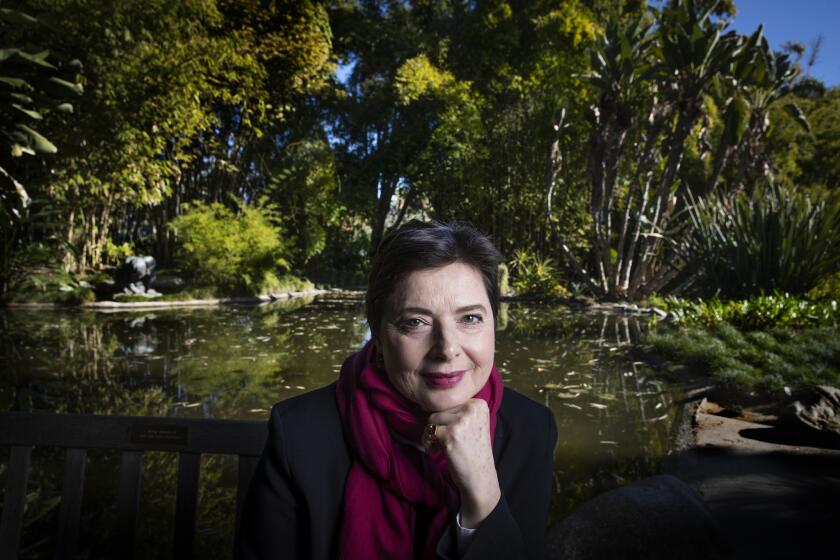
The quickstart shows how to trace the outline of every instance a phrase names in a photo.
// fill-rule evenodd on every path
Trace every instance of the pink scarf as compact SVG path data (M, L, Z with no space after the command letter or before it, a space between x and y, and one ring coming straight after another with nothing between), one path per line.
M427 455L415 448L394 439L392 432L402 438L419 444L428 414L393 388L383 370L375 366L373 344L369 341L360 351L348 357L343 364L337 386L337 401L345 435L355 458L345 486L343 519L339 545L340 555L343 560L406 558L414 557L415 528L419 513L426 512L430 518L422 554L423 560L435 558L437 544L460 505L459 493L449 476L444 452ZM484 399L490 408L490 425L491 441L495 431L496 414L502 402L503 384L501 376L494 365L488 381L474 397Z

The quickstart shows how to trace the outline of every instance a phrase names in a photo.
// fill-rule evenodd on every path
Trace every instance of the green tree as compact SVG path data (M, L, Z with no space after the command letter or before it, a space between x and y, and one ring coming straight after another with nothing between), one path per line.
M586 67L585 49L597 30L590 11L577 1L553 0L523 4L512 2L481 2L444 5L428 2L383 2L342 4L331 12L338 56L345 60L350 71L345 88L346 98L334 107L340 164L346 204L371 217L373 247L386 229L412 213L444 219L468 219L493 235L504 250L533 245L539 239L544 203L544 153L563 100L576 109L586 106L586 92L579 75ZM553 207L565 211L564 202L580 200L573 192L579 181L569 180L568 196ZM576 212L561 224L571 231L580 230ZM573 175L576 170L572 164L563 172Z
M62 32L57 40L65 51L79 53L86 66L86 86L89 94L78 107L74 129L56 127L54 134L65 148L52 169L32 176L39 186L38 197L61 213L63 225L59 234L68 270L83 270L101 263L102 250L110 238L138 240L139 247L154 251L166 263L172 243L166 223L182 212L189 200L228 201L231 195L242 200L256 200L252 185L266 182L255 177L255 164L262 155L250 148L267 134L280 135L294 111L295 98L323 85L329 67L330 35L324 9L312 3L278 2L263 10L258 2L218 2L211 0L172 3L161 1L134 3L78 0L32 1L33 11Z
M589 78L598 95L589 136L588 169L591 185L589 198L592 221L593 259L580 259L560 237L559 246L568 262L596 295L609 298L637 298L665 288L681 274L680 262L670 245L686 222L676 215L686 206L686 194L714 188L728 157L737 153L740 165L728 183L734 188L763 179L765 164L761 158L770 103L786 94L798 70L785 54L772 53L760 29L749 38L726 32L727 20L712 18L718 3L674 0L653 13L654 21L642 16L629 20L612 16L594 53ZM697 143L717 155L709 178L701 167L700 184L691 184L682 165ZM724 131L712 139L707 130L715 111L715 98L724 108ZM587 262L592 262L592 272L587 272Z
M825 188L836 193L840 183L840 88L827 88L815 80L808 78L796 83L788 96L773 103L770 109L770 127L767 133L767 151L779 178L789 184L805 187ZM811 129L804 129L786 107L791 101L795 102L801 109Z
M21 167L19 160L23 155L55 154L58 148L38 130L46 118L55 120L54 116L73 112L73 106L66 98L73 94L81 95L83 89L77 78L81 64L76 60L63 61L20 37L16 37L9 32L16 28L32 31L38 29L39 23L35 17L18 10L0 7L0 29L8 39L21 41L17 46L0 45L0 141L3 149L0 153L0 233L3 239L0 249L0 295L4 292L10 271L10 258L17 241L18 235L31 200L24 184L16 178Z

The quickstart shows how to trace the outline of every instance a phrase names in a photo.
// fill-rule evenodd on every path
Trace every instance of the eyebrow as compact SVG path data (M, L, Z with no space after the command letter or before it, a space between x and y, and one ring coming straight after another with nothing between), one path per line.
M486 308L483 304L477 303L460 307L455 310L456 313L461 313L478 310L485 312L487 312ZM432 311L426 308L414 306L408 306L399 310L400 313L410 312L428 315L433 315Z

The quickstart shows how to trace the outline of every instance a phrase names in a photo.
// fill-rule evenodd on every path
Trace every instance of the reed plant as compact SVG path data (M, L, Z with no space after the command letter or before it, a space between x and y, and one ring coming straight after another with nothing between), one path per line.
M690 272L695 275L695 286L700 287L700 295L718 295L726 299L743 298L763 293L782 292L793 294L805 294L823 280L840 271L840 248L836 242L840 237L840 196L785 187L779 184L771 184L754 190L715 195L702 199L693 199L688 209L691 227L681 250Z

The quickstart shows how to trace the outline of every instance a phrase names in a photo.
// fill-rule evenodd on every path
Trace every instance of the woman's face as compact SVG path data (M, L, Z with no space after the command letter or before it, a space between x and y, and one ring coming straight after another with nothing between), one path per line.
M384 359L385 370L391 382L400 393L429 412L443 411L462 404L474 396L486 383L494 361L495 339L493 315L481 273L472 266L457 262L439 268L414 271L400 283L385 312L378 339Z

